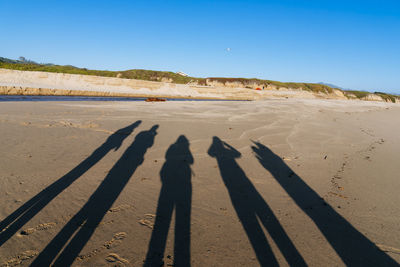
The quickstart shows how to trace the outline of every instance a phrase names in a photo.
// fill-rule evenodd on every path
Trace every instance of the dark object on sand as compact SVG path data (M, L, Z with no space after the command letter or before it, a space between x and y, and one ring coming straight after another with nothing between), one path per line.
M148 102L165 102L166 100L167 99L152 97L147 98L145 101Z

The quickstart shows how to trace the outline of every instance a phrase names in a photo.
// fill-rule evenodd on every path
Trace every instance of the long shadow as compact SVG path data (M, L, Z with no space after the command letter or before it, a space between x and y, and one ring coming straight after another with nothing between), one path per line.
M112 150L117 150L121 145L125 138L129 136L137 126L138 127L142 121L136 121L136 122L115 132L99 147L88 157L73 169L36 195L29 200L11 214L0 223L0 246L2 245L38 213L50 202L98 162L108 153Z
M258 142L254 142L252 148L261 164L265 169L271 173L276 180L295 202L313 221L343 261L348 266L400 266L400 265L385 253L378 249L378 247L356 229L345 219L339 214L328 204L294 172L285 163L279 156L272 152L269 148Z
M190 229L191 207L192 190L191 179L192 172L190 166L194 161L189 148L189 142L185 136L181 135L174 144L169 147L166 153L166 161L163 166L160 173L162 186L159 197L155 223L150 242L146 260L144 266L165 266L163 261L168 232L171 223L172 215L174 208L176 217L175 224L174 255L174 266L190 266Z
M306 266L306 263L289 238L271 209L240 167L237 163L235 159L240 157L241 153L234 148L217 137L213 137L213 142L208 152L209 155L216 158L222 178L227 188L233 205L254 250L261 266L277 266L279 265L273 253L266 237L262 229L263 225L277 245L290 266Z
M139 165L143 162L146 151L153 145L158 125L154 125L150 130L140 132L136 137L134 141L127 149L121 157L112 168L99 186L79 212L70 220L56 236L44 249L33 262L31 266L70 266L88 241L107 212L111 207ZM61 251L61 255L57 256Z

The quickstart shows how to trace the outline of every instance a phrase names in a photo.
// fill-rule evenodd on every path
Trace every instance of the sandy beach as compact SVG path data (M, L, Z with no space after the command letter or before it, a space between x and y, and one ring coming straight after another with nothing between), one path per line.
M399 194L400 188L400 122L400 106L388 103L344 100L290 99L256 101L174 102L153 103L135 102L18 102L0 103L0 202L0 266L144 266L299 266L398 266L400 262Z

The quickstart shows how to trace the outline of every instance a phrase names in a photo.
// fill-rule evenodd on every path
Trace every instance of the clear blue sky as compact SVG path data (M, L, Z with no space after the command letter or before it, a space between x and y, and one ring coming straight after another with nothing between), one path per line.
M123 1L119 0L107 1L4 0L0 0L0 56L11 58L22 56L40 62L46 62L98 69L119 70L138 68L157 70L183 71L196 77L255 77L281 81L322 82L332 83L347 88L373 91L377 90L400 93L400 0L389 1L355 0L325 0L223 1Z

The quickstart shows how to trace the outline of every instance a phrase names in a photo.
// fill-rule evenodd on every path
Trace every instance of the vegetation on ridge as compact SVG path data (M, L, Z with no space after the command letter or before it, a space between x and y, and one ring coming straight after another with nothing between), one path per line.
M396 103L396 99L399 100L400 100L400 96L389 94L381 92L376 92L373 94L379 95L384 100L387 102L392 101L390 102Z
M165 71L154 71L150 70L136 69L121 71L93 70L67 65L43 64L39 63L20 57L19 60L14 60L0 57L0 68L27 71L37 71L74 74L89 75L143 80L161 82L168 82L180 84L186 84L191 83L206 86L215 82L224 84L231 83L238 83L247 88L274 86L276 89L285 88L304 90L316 93L320 93L329 94L336 90L342 91L347 98L353 98L364 99L370 94L374 94L381 97L384 100L393 102L400 101L400 96L379 92L371 93L363 91L355 91L351 90L347 91L332 87L328 85L319 83L307 83L283 82L251 78L224 78L220 77L200 78L185 76L173 72Z
M68 65L40 64L23 58L19 60L13 60L2 58L0 58L0 68L27 71L37 71L74 74L89 75L109 77L114 77L132 79L137 79L151 81L165 81L179 84L196 83L204 86L211 82L218 82L223 84L236 82L241 84L245 87L250 87L250 85L257 84L257 86L264 86L266 87L270 85L280 88L286 88L301 89L313 92L328 93L333 93L333 88L329 86L315 83L304 83L282 82L269 80L240 78L221 78L217 77L209 78L199 78L183 76L173 72L136 69L121 71L91 70L84 68L80 68Z
M366 97L371 93L364 91L348 90L346 91L344 91L345 96L349 98L353 98L352 97L353 94L356 98L361 99Z
M109 77L114 77L132 79L137 79L151 81L166 81L180 84L184 84L195 81L202 83L204 83L204 79L200 78L186 77L173 72L136 69L121 71L94 70L90 70L85 68L79 68L74 66L68 65L40 64L32 61L28 61L23 58L19 60L13 60L0 57L0 68L27 71L38 71L58 73L76 74Z
M252 79L242 78L217 78L211 77L213 78L207 78L207 81L216 81L225 84L229 82L230 83L236 82L240 83L244 85L249 84L257 84L263 86L274 85L277 89L282 88L302 89L313 92L332 93L334 88L339 90L341 89L331 87L326 85L315 83L304 83L286 82L282 82L269 80L265 80L253 78Z

